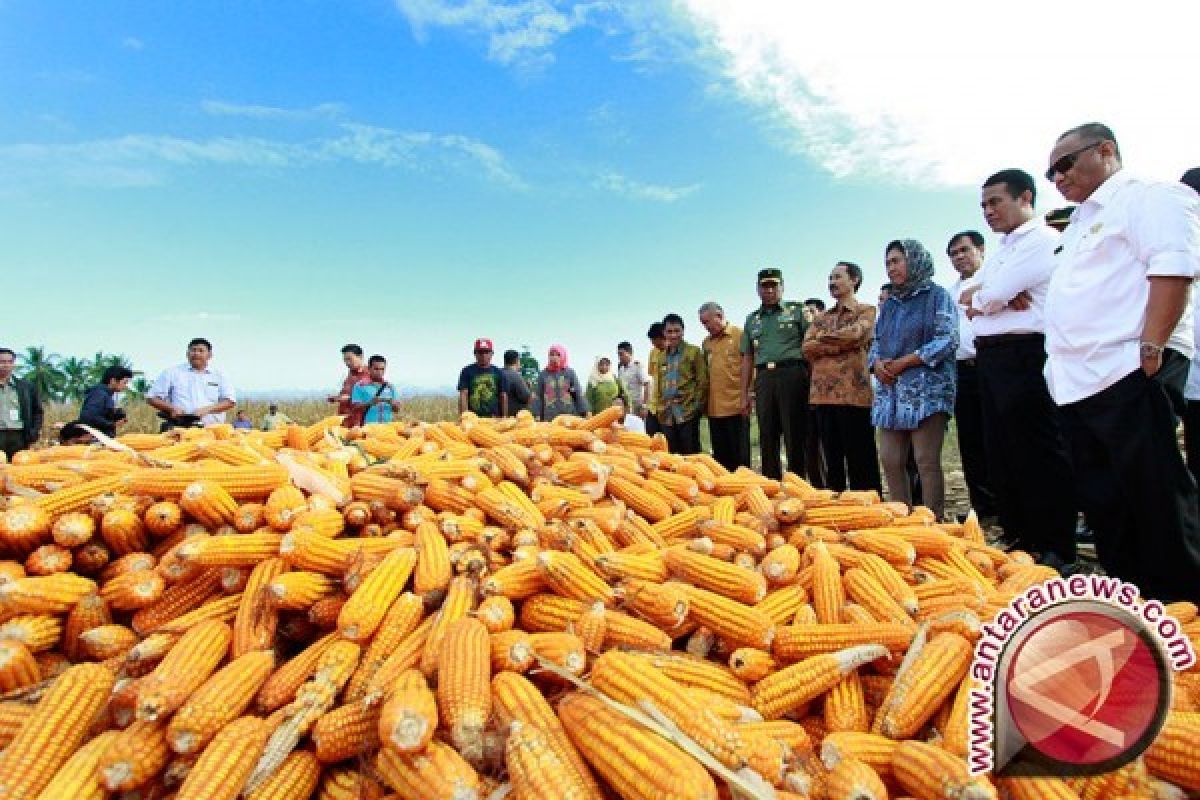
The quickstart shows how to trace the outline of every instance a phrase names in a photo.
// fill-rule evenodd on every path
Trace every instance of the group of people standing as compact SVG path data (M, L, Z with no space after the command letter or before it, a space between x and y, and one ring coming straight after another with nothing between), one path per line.
M493 365L493 341L479 338L457 384L459 410L491 418L528 410L539 420L594 413L620 403L626 428L664 434L673 453L700 452L700 418L707 418L713 456L729 470L750 465L750 415L757 417L762 474L780 479L784 466L823 488L882 490L880 464L890 498L912 504L917 497L941 519L946 507L941 455L948 422L954 415L971 504L981 516L998 518L1004 545L1020 547L1067 575L1076 570L1076 520L1081 511L1096 537L1096 552L1105 570L1161 600L1200 600L1200 513L1194 469L1200 471L1200 333L1194 323L1191 287L1200 269L1200 171L1175 184L1143 180L1125 171L1116 138L1107 126L1093 122L1064 132L1053 144L1045 176L1075 208L1047 221L1036 212L1036 182L1021 169L1003 169L982 182L983 219L1001 239L993 252L976 230L951 235L945 250L960 278L949 290L933 282L934 258L919 240L897 238L883 248L887 277L876 307L860 300L863 270L851 261L834 264L827 281L833 305L819 311L785 299L782 270L767 268L757 274L758 306L739 329L716 301L703 304L696 314L707 335L699 346L684 340L685 319L672 312L649 327L650 355L643 366L627 341L618 344L615 362L599 357L585 386L570 363L566 348L554 344L531 386L514 351L505 352L503 368ZM189 343L187 363L165 370L146 398L168 427L219 423L237 401L225 375L209 365L212 344L199 338ZM351 426L390 421L400 406L398 393L386 377L387 360L350 343L341 349L347 373L339 392L328 397ZM8 456L38 440L42 406L28 383L14 377L14 352L0 348L0 445ZM87 396L83 416L98 431L114 433L121 416L113 399L130 380L129 369L118 368ZM1183 419L1190 463L1185 465L1175 434Z

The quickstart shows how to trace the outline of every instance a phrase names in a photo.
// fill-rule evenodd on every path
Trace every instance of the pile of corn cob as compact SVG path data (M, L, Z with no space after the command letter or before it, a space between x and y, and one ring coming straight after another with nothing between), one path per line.
M1178 674L1168 724L1147 754L1116 773L1073 780L971 778L966 767L969 666L980 626L1017 593L1055 574L1024 555L990 549L972 518L963 526L936 524L928 511L884 503L873 493L819 491L792 475L773 482L745 469L730 474L709 457L669 455L662 440L616 428L613 410L588 418L481 420L467 413L458 424L405 422L346 430L336 418L274 432L242 432L223 426L22 453L0 470L0 800L123 798L305 798L706 800L710 798L1167 798L1200 788L1200 671ZM1177 603L1169 609L1200 643L1196 607Z

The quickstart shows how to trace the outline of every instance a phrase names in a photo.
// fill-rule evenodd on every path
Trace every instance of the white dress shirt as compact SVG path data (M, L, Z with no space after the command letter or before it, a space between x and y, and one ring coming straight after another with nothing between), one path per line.
M1140 342L1145 322L1150 276L1196 277L1200 270L1200 198L1182 183L1164 183L1139 179L1121 170L1110 177L1075 209L1058 249L1058 263L1050 283L1045 310L1047 361L1045 371L1050 392L1059 405L1076 402L1103 391L1140 367ZM1191 359L1195 351L1192 302L1190 292L1187 307L1166 345Z
M966 307L958 302L963 292L978 285L979 281L979 271L967 279L959 278L952 286L949 291L958 311L959 342L956 353L956 361L974 359L976 355L974 336L970 322L966 315Z
M646 433L645 421L631 412L627 413L622 424L626 431L638 433Z
M971 328L975 336L1044 332L1044 310L1047 290L1055 265L1054 250L1059 242L1059 234L1044 223L1037 215L1001 238L1000 244L987 258L977 275L981 287L972 298L972 308L982 313L971 320ZM1019 311L1009 308L1007 304L1023 290L1033 298L1029 309Z
M236 401L234 391L221 370L210 367L203 370L196 370L185 363L170 368L161 373L155 381L149 394L151 398L162 400L190 414L199 408L216 404L221 400ZM223 423L226 417L225 412L203 415L202 421L205 426Z

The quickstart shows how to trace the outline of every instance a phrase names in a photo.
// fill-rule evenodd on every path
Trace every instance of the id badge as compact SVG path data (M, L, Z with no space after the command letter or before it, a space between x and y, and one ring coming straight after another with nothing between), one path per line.
M16 423L20 422L20 413L19 408L10 408L8 418L9 416L9 422Z

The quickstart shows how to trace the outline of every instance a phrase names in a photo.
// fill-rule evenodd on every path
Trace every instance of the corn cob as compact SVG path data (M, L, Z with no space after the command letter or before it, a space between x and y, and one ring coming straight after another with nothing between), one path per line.
M440 660L440 654L444 638L448 630L454 623L468 615L474 609L476 590L474 580L466 576L456 576L451 582L448 592L441 609L434 617L420 661L420 668L427 677L431 677L436 673Z
M743 604L719 594L698 587L681 584L688 599L690 618L738 646L746 646L769 649L775 635L775 625L769 616L753 607Z
M137 718L151 721L162 719L183 705L187 698L209 678L227 654L232 630L223 622L213 620L198 624L183 634L143 684L138 694L137 707Z
M886 800L888 792L878 773L868 764L852 758L843 758L831 767L825 783L825 796L831 800Z
M381 707L377 705L370 706L360 703L347 703L321 716L313 727L311 734L317 760L324 764L337 762L366 755L378 749L381 744L378 733Z
M672 547L665 552L665 564L677 577L687 582L747 605L752 605L762 600L766 593L766 585L762 575L699 553L692 552L679 547Z
M877 623L869 626L847 625L822 625L818 624L783 626L778 628L772 650L773 656L784 662L794 662L817 654L828 653L847 647L866 644L881 644L893 653L904 653L912 640L915 632L912 627L894 623Z
M1197 742L1200 738L1200 713L1169 712L1161 731L1144 755L1146 767L1154 775L1189 790L1200 790L1200 764L1195 751Z
M439 720L437 700L419 670L409 669L400 674L391 687L391 693L378 716L377 733L378 740L386 747L402 754L413 754L422 751L429 745Z
M823 762L827 764L848 758L860 761L872 767L881 778L888 781L892 781L892 761L898 742L880 735L863 732L830 732L823 737L820 754Z
M259 712L270 713L291 702L302 684L316 668L323 655L337 640L336 634L328 634L311 644L275 671L263 684L256 696L255 702Z
M293 800L310 797L319 780L321 771L320 764L314 755L306 751L297 751L290 754L273 774L256 788L244 794L245 800Z
M327 768L323 774L315 796L316 800L382 800L386 791L376 779L363 773L360 767L341 767L339 768Z
M347 684L346 701L352 702L362 699L368 684L393 652L422 622L424 610L421 598L409 591L397 598L387 610L376 632L363 655L358 668Z
M109 791L127 791L141 787L156 777L169 760L170 751L167 746L165 725L158 722L136 721L121 732L101 757L98 765L101 781Z
M515 561L484 579L481 588L484 595L500 595L512 600L524 599L545 590L547 586L542 571L534 558L526 561Z
M896 739L911 738L934 714L937 710L958 688L966 674L973 656L973 647L967 639L955 633L943 633L932 637L900 673L880 708L878 720L879 732Z
M96 591L96 582L69 572L37 577L26 577L0 584L0 605L10 614L64 614L83 597Z
M96 627L84 632L80 637L83 650L87 656L95 660L102 661L119 656L124 656L140 640L132 630L124 626L115 624Z
M0 756L0 795L15 800L32 800L40 793L86 738L90 723L106 702L114 684L114 675L102 665L82 664L68 669L48 690L17 735Z
M19 642L36 654L53 647L60 641L62 633L62 625L58 617L46 614L17 615L0 625L0 640L8 639Z
M40 679L40 671L32 653L22 642L3 638L0 642L0 694L7 693L37 683Z
M78 512L86 509L94 498L116 491L126 482L126 475L118 474L94 479L34 499L31 504L45 514L48 520L70 512ZM10 526L11 522L0 523L0 530Z
M269 651L250 651L234 660L214 674L197 689L171 718L167 732L167 741L173 751L180 754L199 753L220 730L244 712L269 676L275 664L274 654Z
M451 740L460 754L469 762L480 763L483 757L483 733L491 713L490 669L491 665L489 640L486 628L476 619L464 616L451 624L446 630L438 665L437 698L440 718L445 720Z
M416 564L417 552L411 548L400 548L389 553L352 594L338 616L338 628L343 636L352 641L364 641L373 636L391 605L401 595Z
M829 691L853 670L862 665L886 656L887 649L879 645L860 645L829 653L813 656L770 675L755 685L751 704L766 719L776 719Z
M38 796L39 800L54 800L58 798L74 800L105 800L109 795L108 791L102 786L98 774L100 759L120 735L118 731L105 731L82 745L58 771Z
M201 754L180 787L176 800L236 800L242 790L271 734L270 722L255 717L245 716L234 721L223 728Z
M152 605L139 610L133 615L131 627L140 635L146 636L156 631L177 618L199 607L215 593L219 591L221 577L218 570L205 569L190 579L168 587L159 600Z
M902 741L897 745L892 758L892 768L896 781L907 793L920 800L996 800L996 792L984 779L974 778L968 775L966 762L936 746L914 741Z
M289 479L285 468L278 465L268 464L249 466L222 466L218 468L180 468L169 470L150 468L141 468L130 471L127 476L129 492L147 496L178 500L189 485L198 481L211 481L226 490L235 500L242 501L262 500L273 490L287 483Z
M98 594L89 594L81 599L68 614L63 627L61 641L64 654L73 662L83 660L84 651L80 638L84 632L95 627L112 623L112 617L106 602Z
M870 726L870 719L866 705L864 692L859 672L852 672L836 685L830 689L824 700L823 711L826 730L831 732L846 731L867 732Z
M473 767L450 746L434 740L423 752L413 755L403 755L389 748L384 748L380 750L375 762L376 769L385 782L407 800L445 800L449 798L467 800L479 800L480 777Z
M1079 796L1063 779L1050 777L1009 777L997 779L996 783L1001 796L1007 800L1079 800Z
M548 550L538 554L536 562L545 583L558 593L566 597L582 601L592 602L599 601L609 605L615 603L615 596L611 587L598 575L586 566L573 553Z
M711 777L700 764L668 742L612 709L600 700L581 693L571 693L559 702L558 712L568 736L591 766L625 799L637 800L716 800L717 792Z
M301 570L281 573L271 581L267 588L272 604L279 610L307 610L319 600L333 595L337 590L337 585L333 579L321 573Z

